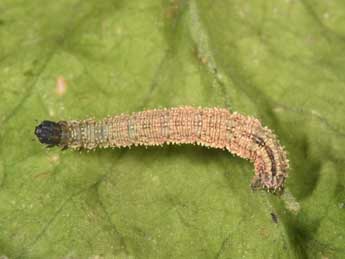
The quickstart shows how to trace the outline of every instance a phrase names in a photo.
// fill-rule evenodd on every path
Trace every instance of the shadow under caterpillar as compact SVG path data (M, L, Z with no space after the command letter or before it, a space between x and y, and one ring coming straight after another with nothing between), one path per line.
M178 107L172 108L150 110L129 114L116 115L99 120L90 119L52 122L45 120L35 128L35 134L41 143L49 147L58 146L63 148L82 149L89 149L115 147L125 147L141 145L146 146L168 144L196 144L208 147L226 149L232 153L253 162L255 167L255 174L251 185L254 190L262 188L275 193L281 194L283 190L288 168L288 162L287 155L277 138L270 129L261 125L260 121L255 118L231 112L222 108L206 108Z

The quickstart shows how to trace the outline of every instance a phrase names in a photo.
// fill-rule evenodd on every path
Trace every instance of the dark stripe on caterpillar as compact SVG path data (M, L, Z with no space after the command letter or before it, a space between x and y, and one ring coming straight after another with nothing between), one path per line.
M276 174L276 165L274 156L272 151L265 143L263 139L255 135L253 137L255 141L259 146L264 147L266 151L268 156L269 156L271 163L271 171L273 176L277 175Z
M149 110L128 115L124 114L105 118L98 121L92 119L54 122L50 121L44 121L35 128L35 133L41 143L45 144L49 147L56 146L74 149L89 149L113 147L128 147L132 145L161 145L165 143L170 144L197 144L209 147L225 149L234 154L254 162L255 168L255 175L252 182L253 189L262 188L278 193L282 192L288 169L288 161L286 153L275 135L267 128L262 126L257 119L236 113L232 113L225 109L213 108L178 107L169 109Z

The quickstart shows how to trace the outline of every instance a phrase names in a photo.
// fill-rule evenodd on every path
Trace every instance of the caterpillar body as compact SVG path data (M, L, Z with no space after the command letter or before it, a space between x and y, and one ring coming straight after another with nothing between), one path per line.
M231 112L222 108L208 108L178 107L172 108L149 110L130 114L124 114L108 117L98 121L93 119L52 122L53 121L44 121L35 128L35 134L41 143L49 147L56 146L75 149L89 149L115 147L127 147L141 145L146 146L168 144L197 144L208 147L225 149L234 154L253 162L255 167L255 174L251 185L253 189L263 188L276 193L282 193L288 169L288 161L286 153L276 137L271 130L261 125L260 121L255 118Z

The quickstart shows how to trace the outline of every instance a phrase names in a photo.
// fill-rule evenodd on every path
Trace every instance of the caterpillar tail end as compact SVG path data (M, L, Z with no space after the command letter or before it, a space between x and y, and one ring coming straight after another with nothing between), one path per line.
M266 185L262 183L262 179L259 177L255 175L253 178L250 186L253 192L254 191L265 190L278 196L281 196L284 192L284 185L283 183L277 187L269 186Z
M62 135L63 131L63 126L60 122L56 122L45 120L35 127L35 129L34 133L38 139L40 143L45 144L47 148L50 148L56 146L61 146ZM65 149L64 145L62 149Z

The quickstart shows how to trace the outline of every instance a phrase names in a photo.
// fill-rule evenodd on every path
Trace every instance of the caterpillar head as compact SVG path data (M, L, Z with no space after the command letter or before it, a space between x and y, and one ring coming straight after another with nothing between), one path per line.
M48 148L49 147L57 146L61 144L62 128L61 124L56 122L44 120L36 127L34 133L42 144L46 144Z

